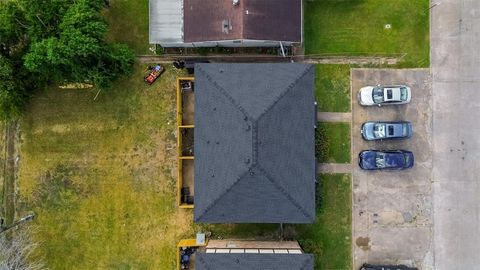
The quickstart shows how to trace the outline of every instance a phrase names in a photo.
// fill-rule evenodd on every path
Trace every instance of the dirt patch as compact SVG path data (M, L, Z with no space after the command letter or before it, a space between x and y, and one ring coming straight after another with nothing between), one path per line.
M370 248L370 244L369 246L370 240L370 238L368 237L358 237L355 242L358 247L364 250L369 250Z
M192 91L183 91L182 94L182 124L185 125L193 125L194 123L194 109L195 99L194 92Z
M182 136L182 156L194 156L194 129L192 128L183 128L185 129L181 129L181 133L180 136Z

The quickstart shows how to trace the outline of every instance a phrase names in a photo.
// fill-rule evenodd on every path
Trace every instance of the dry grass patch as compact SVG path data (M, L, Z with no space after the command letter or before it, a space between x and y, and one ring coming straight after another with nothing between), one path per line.
M35 237L42 245L38 256L44 257L49 268L56 269L74 268L81 269L113 268L118 269L172 269L175 258L175 245L180 237L193 235L191 213L179 210L175 204L176 153L175 148L175 79L180 73L170 68L152 87L146 86L143 81L144 66L138 65L132 77L117 81L109 91L102 92L95 102L96 89L68 90L51 87L32 99L22 122L22 135L20 179L19 184L23 211L34 210L38 218L35 222L39 228Z

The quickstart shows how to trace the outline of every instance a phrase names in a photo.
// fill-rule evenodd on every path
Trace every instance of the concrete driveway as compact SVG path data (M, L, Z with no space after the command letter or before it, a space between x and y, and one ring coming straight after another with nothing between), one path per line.
M361 107L356 100L352 100L352 114L353 122L352 126L353 198L353 235L354 269L358 269L364 262L373 263L394 264L401 263L409 265L414 265L423 269L431 268L433 262L432 249L432 184L431 180L432 164L432 95L429 70L423 69L408 70L380 69L352 69L352 97L356 97L357 90L365 85L388 84L408 84L412 89L412 100L410 104L403 105L376 107ZM415 156L415 165L413 169L402 171L374 172L362 171L358 166L358 152L367 149L403 149L413 151ZM359 131L362 123L375 120L403 120L412 121L414 133L412 139L397 141L367 142L362 139Z
M431 62L433 78L434 107L433 128L433 141L434 217L435 270L480 269L480 153L480 42L480 0L438 0L430 2L432 6L438 2L442 3L431 9Z

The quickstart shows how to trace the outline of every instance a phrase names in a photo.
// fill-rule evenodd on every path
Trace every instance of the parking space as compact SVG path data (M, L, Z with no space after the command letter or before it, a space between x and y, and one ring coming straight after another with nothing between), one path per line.
M432 114L432 95L429 70L425 69L401 70L385 69L353 69L351 73L352 87L352 97L356 97L358 90L363 86L380 84L384 85L401 84L409 85L412 90L412 101L406 105L400 105L377 107L361 107L356 99L352 101L352 127L353 199L353 248L355 269L365 262L372 263L400 263L417 266L421 269L431 269L433 263L432 250ZM404 171L366 172L361 170L358 166L358 152L368 149L375 149L384 150L403 149L412 151L415 156L415 167ZM381 121L397 121L404 120L412 122L414 133L411 139L394 141L368 142L363 140L360 133L361 124L367 121Z

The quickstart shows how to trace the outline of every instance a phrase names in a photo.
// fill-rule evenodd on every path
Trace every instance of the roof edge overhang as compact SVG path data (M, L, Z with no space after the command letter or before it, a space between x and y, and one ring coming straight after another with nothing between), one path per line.
M180 44L184 43L183 20L184 22L184 4L183 0L149 0L149 44Z

